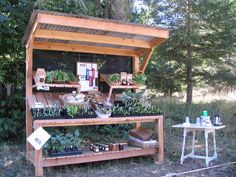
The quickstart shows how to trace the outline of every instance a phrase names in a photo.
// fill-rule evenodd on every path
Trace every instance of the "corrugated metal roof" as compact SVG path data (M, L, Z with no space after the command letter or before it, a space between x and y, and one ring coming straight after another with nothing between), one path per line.
M86 34L90 38L89 42L84 42L87 40L81 40L81 38L77 36L77 38L72 38L64 40L65 38L59 35L58 38L54 36L54 37L47 36L47 38L44 36L40 36L34 39L35 42L47 43L68 44L75 44L86 46L97 46L107 48L113 48L131 50L137 51L140 48L146 48L150 45L150 48L156 45L155 42L157 38L152 35L153 34L148 34L142 35L143 33L136 33L133 30L132 33L127 33L124 29L122 32L118 31L112 31L109 29L104 30L106 28L101 28L102 30L94 28L90 26L86 27L87 26L80 27L77 23L76 26L61 24L57 25L53 24L38 23L36 30L36 32L41 30L49 30L53 32L70 32L70 34ZM61 16L75 18L93 20L97 22L107 22L119 25L128 25L128 27L138 27L147 29L162 30L166 33L167 29L156 27L142 25L138 24L123 22L115 20L106 19L94 17L85 16L81 15L69 14L47 11L38 10L34 11L31 17L27 28L22 40L22 44L26 44L33 30L33 26L36 20L38 14L45 14L54 15L55 21ZM100 40L103 38L99 38L100 41L98 43L96 40L92 41L90 40L96 37L96 35L105 38L104 43ZM107 37L111 37L111 41L116 39L120 42L114 43L116 42L110 42L106 43L107 41ZM140 43L141 40L147 44L143 47ZM127 46L125 39L129 39L130 44ZM53 35L55 33L49 33Z

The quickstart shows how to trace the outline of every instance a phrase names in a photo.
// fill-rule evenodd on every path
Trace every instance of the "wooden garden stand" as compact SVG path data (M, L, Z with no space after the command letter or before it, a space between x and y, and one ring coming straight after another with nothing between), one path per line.
M133 72L144 72L147 66L149 60L155 47L159 45L169 37L169 31L165 29L156 28L148 26L126 23L118 21L84 16L79 16L46 11L34 11L31 18L22 41L26 48L26 138L36 129L41 126L46 127L96 125L113 124L134 123L140 127L142 122L154 122L158 136L158 147L145 149L139 148L129 148L123 151L116 152L92 153L83 153L82 155L59 157L61 158L43 158L42 154L42 150L34 150L32 146L27 142L27 159L35 165L35 176L43 176L43 167L80 163L123 158L147 155L154 155L159 162L163 162L164 158L163 137L163 116L151 116L103 119L99 118L95 119L68 119L64 120L60 119L54 120L37 120L33 121L30 109L36 102L40 102L46 105L53 103L60 105L60 101L57 97L62 93L41 93L33 92L33 87L36 86L32 84L33 74L32 66L33 60L33 50L45 50L75 52L101 54L110 55L127 56L132 57L132 68ZM48 87L60 87L60 85L53 84ZM63 87L78 87L78 85L71 86L63 85ZM144 60L141 64L139 58L143 56Z

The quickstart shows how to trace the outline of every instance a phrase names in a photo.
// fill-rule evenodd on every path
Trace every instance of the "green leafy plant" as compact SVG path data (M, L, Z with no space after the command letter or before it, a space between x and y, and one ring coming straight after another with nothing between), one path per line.
M103 106L99 106L98 108L97 106L97 111L102 114L110 114L111 113L111 109L107 107Z
M144 105L138 100L132 99L128 100L130 101L125 102L125 105L123 106L117 105L112 108L112 112L113 116L116 115L128 116L129 115L139 115L146 114L157 115L161 113L161 112L158 106Z
M61 132L57 130L49 133L52 135L48 142L44 145L44 151L47 155L48 153L48 151L62 152L69 148L79 147L81 141L80 134L79 130L76 130L72 132Z
M81 110L82 109L81 106L71 105L69 105L65 107L66 110L68 115L73 118L77 116L77 115Z
M57 81L66 82L70 80L68 73L64 71L60 70L52 70L54 71L50 71L46 72L46 82L53 83L51 82Z
M50 107L40 108L33 108L31 109L32 115L33 118L42 117L50 117L54 118L53 117L57 118L61 116L62 108L60 107L56 107L48 106Z
M128 109L125 108L127 107L120 106L119 104L117 105L112 108L112 114L118 115L122 115L127 116L125 115L130 115L130 113Z
M141 85L145 85L145 83L147 79L146 75L141 73L137 73L133 74L133 80L136 84Z
M69 105L65 107L66 110L68 115L73 118L77 116L90 116L95 115L95 113L91 108L82 106L70 105Z
M9 141L11 139L19 139L23 138L24 133L25 129L25 96L22 94L17 93L17 94L7 97L6 98L2 97L0 100L0 140L1 142L3 138Z
M139 92L136 93L131 91L132 90L129 90L125 92L122 92L122 101L125 103L131 100L140 100L142 98L145 91L146 90L143 90Z
M68 72L68 77L69 81L76 82L77 80L76 76L71 72Z
M116 73L109 75L108 80L109 83L119 83L120 79L121 78L119 73Z

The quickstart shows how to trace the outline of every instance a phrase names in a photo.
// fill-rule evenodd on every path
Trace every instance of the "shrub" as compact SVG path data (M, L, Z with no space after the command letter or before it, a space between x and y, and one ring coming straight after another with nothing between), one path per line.
M12 96L8 97L7 97L0 101L0 139L16 139L21 138L25 136L25 102L24 95L21 93L19 93Z

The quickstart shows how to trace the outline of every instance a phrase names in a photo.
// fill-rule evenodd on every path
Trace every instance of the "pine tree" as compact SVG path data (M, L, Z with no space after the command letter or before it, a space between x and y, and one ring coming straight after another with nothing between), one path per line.
M226 84L234 77L231 69L235 64L231 57L225 57L227 56L231 56L235 48L235 23L235 2L228 0L167 0L163 1L157 0L156 1L146 0L146 4L152 11L151 13L156 26L158 24L162 26L169 27L171 30L170 39L157 50L157 56L152 57L156 63L165 61L162 70L166 70L166 64L171 63L171 68L179 68L165 74L174 75L179 74L179 85L171 84L171 86L179 86L179 90L183 83L186 87L187 96L186 103L192 103L192 93L193 85L206 83L214 85L216 83L221 75L220 81L224 80ZM223 73L229 77L225 77L218 73ZM170 77L172 81L178 77ZM152 62L149 67L149 71L152 66ZM169 90L173 90L170 87Z

